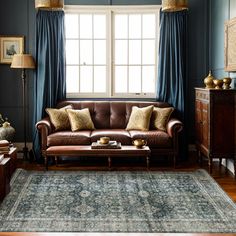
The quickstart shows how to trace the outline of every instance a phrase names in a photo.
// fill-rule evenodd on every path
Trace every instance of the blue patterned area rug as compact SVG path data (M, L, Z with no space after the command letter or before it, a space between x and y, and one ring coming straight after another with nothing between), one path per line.
M27 171L18 169L11 181L11 191L0 206L0 231L25 231L84 232L147 232L151 233L164 232L220 232L224 233L231 232L236 232L236 205L207 173L203 169L195 172L132 172L79 171L75 172L63 171L51 171L45 172Z

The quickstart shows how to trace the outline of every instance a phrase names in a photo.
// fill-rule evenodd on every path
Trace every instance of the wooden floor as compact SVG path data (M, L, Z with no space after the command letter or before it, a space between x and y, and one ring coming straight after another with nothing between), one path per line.
M28 236L84 236L211 236L224 235L231 236L236 234L186 234L154 233L45 233L39 233L31 232L27 233L15 232L1 232L0 236L17 236L21 235ZM219 168L218 162L213 162L213 171L212 176L227 194L231 197L234 202L236 202L236 181L232 173L226 170L223 166ZM164 165L160 165L160 163L151 163L151 167L150 171L160 170L171 171L193 171L202 168L208 170L207 161L204 161L202 166L200 167L197 161L194 152L187 162L179 163L176 169L170 168L171 165L166 163ZM81 160L82 161L71 164L63 162L58 166L53 165L49 167L49 171L54 170L60 171L61 170L100 170L107 170L106 161L96 163L96 166L94 166L86 160L85 161ZM122 163L115 163L112 170L146 170L145 166L145 162L141 163L135 163L137 164L134 168L131 162L124 166ZM44 170L44 166L33 163L19 161L18 168L23 168L29 170Z

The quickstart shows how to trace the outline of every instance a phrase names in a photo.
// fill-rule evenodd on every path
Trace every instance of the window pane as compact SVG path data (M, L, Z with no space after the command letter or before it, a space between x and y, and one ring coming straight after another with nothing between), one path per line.
M81 14L80 17L80 38L83 38L88 39L92 38L92 14Z
M127 66L115 66L115 93L127 93Z
M155 75L155 66L143 66L142 73L142 89L144 93L155 93L155 80L156 82Z
M106 40L94 40L94 64L100 64L105 65L106 63Z
M127 40L115 40L115 64L123 64L123 65L128 63L127 52Z
M141 37L141 16L140 14L134 15L133 14L129 16L129 38L136 38L140 39Z
M92 64L92 40L80 40L80 64L85 65Z
M141 64L141 40L129 40L129 64Z
M128 37L128 15L126 14L119 14L115 15L115 38L118 39L127 39Z
M77 66L67 66L66 69L66 87L67 93L71 93L78 92L79 90L79 67Z
M67 40L66 43L66 64L79 64L79 41L77 40Z
M155 64L155 40L143 40L142 54L143 56L143 64Z
M106 91L106 66L95 66L94 69L94 92L103 93L107 92Z
M129 69L129 92L132 93L140 93L141 91L141 66L130 66Z
M142 25L143 33L143 38L155 38L156 27L157 27L156 25L155 14L144 14L143 17L143 27Z
M97 39L105 39L106 37L106 15L94 15L94 38Z
M66 38L78 38L79 36L79 30L78 21L79 23L78 18L79 18L77 14L66 14L65 17L65 30Z
M93 87L92 70L92 66L81 66L80 69L80 92L88 93L93 91Z

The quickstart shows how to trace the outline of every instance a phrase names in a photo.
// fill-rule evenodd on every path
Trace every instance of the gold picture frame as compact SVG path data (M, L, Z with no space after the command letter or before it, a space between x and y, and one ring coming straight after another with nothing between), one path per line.
M236 71L236 31L236 18L234 18L230 20L225 22L225 54L225 71L229 72L233 72Z
M11 64L13 55L16 54L23 53L24 51L24 36L0 36L0 63L5 64Z

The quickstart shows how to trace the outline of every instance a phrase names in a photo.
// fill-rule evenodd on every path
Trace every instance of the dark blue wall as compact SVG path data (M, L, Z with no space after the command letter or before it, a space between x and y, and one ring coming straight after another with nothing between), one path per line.
M188 113L188 122L186 125L189 131L189 141L191 144L194 140L194 86L203 86L203 79L206 75L209 68L209 40L208 5L210 0L189 0L189 34L188 32L189 42L186 46L188 50L188 85L186 101L188 105L187 107ZM34 0L0 0L1 4L0 13L0 35L25 35L25 51L34 54L35 44L35 17ZM0 64L0 112L3 116L7 116L12 124L16 129L16 134L15 141L19 142L23 142L22 127L22 90L20 76L20 71L10 69L9 65ZM161 0L79 0L65 0L65 4L71 5L82 4L92 4L107 5L112 4L116 5L123 4L161 4ZM28 97L29 102L28 109L29 120L28 121L29 126L28 133L28 140L32 141L32 130L34 127L31 120L33 111L32 106L32 101L33 97L32 90L32 86L34 78L33 72L27 73ZM216 2L226 2L226 1L219 0ZM235 0L231 0L233 3ZM213 2L217 0L212 0Z
M224 71L224 25L225 21L226 21L235 17L236 17L236 1L234 0L210 0L209 19L210 34L209 41L209 47L210 65L210 69L212 69L213 73L214 76L219 79L229 76L234 79L231 86L235 86L236 82L235 77L236 79L236 73L228 73Z

